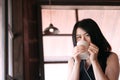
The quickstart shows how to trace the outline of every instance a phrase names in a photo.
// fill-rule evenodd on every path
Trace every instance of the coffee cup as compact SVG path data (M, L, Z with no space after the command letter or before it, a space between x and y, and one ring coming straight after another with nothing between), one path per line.
M88 47L89 47L89 43L86 41L82 40L77 42L77 46L81 46L81 45L86 47L86 51L85 51L82 53L80 53L80 58L83 60L87 59L88 57L89 59Z

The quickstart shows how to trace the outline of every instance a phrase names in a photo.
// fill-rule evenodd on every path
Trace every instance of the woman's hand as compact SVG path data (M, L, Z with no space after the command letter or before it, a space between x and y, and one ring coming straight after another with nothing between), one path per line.
M75 46L73 50L73 57L75 61L75 63L80 63L81 60L80 55L82 53L86 50L86 47L81 45L82 46Z
M90 45L88 49L88 51L90 55L90 61L92 62L93 61L97 61L98 51L99 53L99 48L95 45L92 43L90 43Z

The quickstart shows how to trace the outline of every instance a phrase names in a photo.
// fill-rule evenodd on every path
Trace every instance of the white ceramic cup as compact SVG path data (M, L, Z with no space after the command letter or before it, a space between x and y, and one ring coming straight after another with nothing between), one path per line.
M80 58L83 60L87 59L88 57L89 59L89 54L87 50L88 50L89 44L89 43L83 40L77 42L77 46L81 46L82 45L86 47L87 48L85 52L81 53L80 54Z

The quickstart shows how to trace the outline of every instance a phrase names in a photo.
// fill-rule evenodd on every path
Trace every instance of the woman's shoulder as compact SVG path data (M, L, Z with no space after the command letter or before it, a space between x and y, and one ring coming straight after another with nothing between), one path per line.
M119 62L118 55L116 53L112 52L111 53L108 58L107 61L107 63L115 62Z
M110 54L108 58L118 58L118 55L114 52L110 52Z
M110 77L113 79L111 80L113 80L114 77L114 80L118 80L119 72L119 62L118 55L116 53L112 52L109 56L107 60L106 74ZM113 77L110 76L115 76Z

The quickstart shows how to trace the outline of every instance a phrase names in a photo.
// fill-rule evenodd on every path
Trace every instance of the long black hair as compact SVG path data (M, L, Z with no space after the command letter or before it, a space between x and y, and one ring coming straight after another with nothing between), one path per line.
M75 47L77 42L76 39L76 32L77 28L81 28L87 32L90 36L92 43L96 45L98 48L99 46L99 50L98 59L101 65L107 66L106 65L106 63L107 62L105 62L108 56L110 55L111 51L111 46L110 45L103 35L97 23L93 20L89 18L85 19L84 19L80 21L76 22L76 24L74 26L72 34L73 44ZM104 61L105 63L103 63Z

